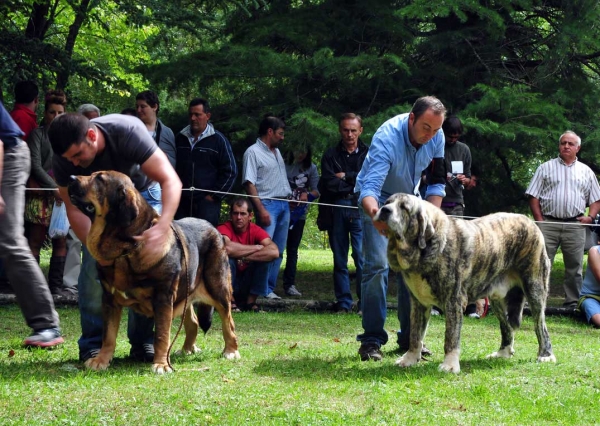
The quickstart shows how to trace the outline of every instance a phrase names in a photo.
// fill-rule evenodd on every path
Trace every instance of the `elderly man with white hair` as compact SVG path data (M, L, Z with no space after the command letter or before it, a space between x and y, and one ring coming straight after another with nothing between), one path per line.
M600 210L600 186L594 172L586 165L577 160L577 155L581 146L581 139L575 132L568 130L559 137L559 156L540 165L526 191L530 199L530 209L544 236L547 253L552 263L560 245L562 251L565 267L564 287L565 295L564 307L575 309L582 286L582 267L586 233L584 227L578 224L592 224L592 219ZM590 206L588 215L584 216L587 206Z

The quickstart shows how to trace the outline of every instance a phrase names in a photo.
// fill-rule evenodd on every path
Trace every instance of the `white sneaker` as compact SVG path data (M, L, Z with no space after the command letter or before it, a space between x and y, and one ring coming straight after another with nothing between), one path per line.
M469 314L468 313L468 317L478 319L480 319L480 315L478 313L474 312Z
M302 295L297 289L294 284L287 289L285 290L285 294L288 296L302 296Z
M280 297L276 294L273 292L271 292L265 296L268 299L281 299L281 297Z

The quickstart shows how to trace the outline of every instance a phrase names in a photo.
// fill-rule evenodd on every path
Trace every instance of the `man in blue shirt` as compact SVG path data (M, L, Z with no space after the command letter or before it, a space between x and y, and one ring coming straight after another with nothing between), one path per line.
M441 128L445 117L446 109L436 97L428 96L417 99L410 113L396 116L384 123L374 135L367 157L357 178L355 192L359 192L359 209L363 226L363 271L361 287L362 299L362 322L364 333L357 336L357 340L361 342L359 353L363 361L371 359L378 361L382 359L381 346L387 343L388 337L384 328L386 317L386 297L389 267L387 257L388 240L385 235L386 231L383 223L375 222L372 219L389 196L395 193L405 193L420 196L419 189L422 171L429 168L428 179L429 185L423 198L440 208L445 193L444 136ZM398 317L401 329L398 333L398 343L401 350L408 349L410 322L410 300L407 288L400 274L397 274L398 294Z

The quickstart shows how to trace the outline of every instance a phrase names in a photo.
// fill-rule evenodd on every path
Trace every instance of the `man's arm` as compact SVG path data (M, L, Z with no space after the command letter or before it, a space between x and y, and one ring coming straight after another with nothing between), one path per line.
M269 213L264 206L261 201L258 197L258 192L255 185L247 180L243 185L245 189L247 194L251 196L250 199L253 205L256 212L256 215L259 220L259 223L264 226L270 226L271 220Z
M1 187L3 172L3 167L4 149L4 145L1 139L0 141L0 215L4 213L5 205L4 199L2 197L1 191Z
M535 221L536 221L540 222L544 220L543 217L542 213L541 206L539 199L534 197L530 197L529 201L530 209L533 215Z
M428 196L426 200L427 201L439 208L441 208L441 205L443 198L444 197L433 195L429 196Z
M253 245L246 245L231 241L227 236L223 236L225 241L227 253L230 258L239 259L243 259L247 261L267 262L279 257L279 251L277 246L269 237L259 242L261 244Z
M151 259L158 259L162 257L164 247L170 234L169 230L180 201L182 184L180 180L163 151L158 148L141 166L141 170L151 179L157 182L161 185L162 197L162 213L156 224L146 231L140 236L133 238L138 241L143 241L144 245L143 253L146 259L151 262Z
M214 189L218 191L229 192L233 186L238 173L237 166L229 141L225 138L221 136L221 145L219 153L219 161L217 173L217 180ZM222 199L225 194L211 194L212 198Z
M141 166L141 170L151 179L159 183L162 191L162 213L157 225L165 229L169 227L178 208L181 195L182 184L178 176L173 168L164 152L160 150L156 150Z

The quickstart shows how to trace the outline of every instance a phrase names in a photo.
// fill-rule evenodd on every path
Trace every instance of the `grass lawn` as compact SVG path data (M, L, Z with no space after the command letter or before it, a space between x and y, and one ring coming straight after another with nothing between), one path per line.
M444 317L432 317L426 340L434 355L431 359L407 370L394 366L397 357L394 333L399 325L394 312L390 311L386 327L390 337L382 362L360 362L356 336L362 329L358 315L316 314L304 311L234 314L242 359L230 362L220 357L223 346L220 321L217 315L212 328L206 336L199 336L199 345L204 352L188 357L172 357L175 373L163 376L153 375L148 364L128 362L125 358L129 349L125 333L126 321L122 322L115 360L106 372L87 371L78 361L79 314L75 307L59 308L66 343L51 351L23 349L20 344L29 331L16 305L0 305L0 424L173 425L185 424L252 425L401 425L441 424L446 425L513 424L526 425L565 424L596 424L600 389L598 374L599 332L576 319L554 316L546 318L558 364L536 363L537 343L530 318L525 316L523 326L516 336L514 357L509 360L487 360L484 356L498 349L500 337L497 320L492 316L479 320L465 318L462 337L461 373L457 375L440 373L437 368L443 359ZM301 250L297 285L307 299L333 300L331 254L328 250ZM557 261L552 285L554 293L560 293L560 265ZM395 286L390 284L390 299L394 300ZM184 336L179 336L174 349L182 345ZM47 252L41 261L47 269ZM173 336L179 323L178 318L173 325Z
M206 336L198 336L203 353L187 357L172 357L176 373L163 376L152 375L148 364L131 363L123 360L128 351L123 322L115 361L106 372L85 371L77 359L78 313L73 307L59 310L67 343L52 351L22 349L19 344L28 331L16 306L1 306L0 311L0 424L127 424L310 425L441 424L445 425L512 424L596 424L600 382L597 374L598 332L575 320L559 317L548 317L548 325L558 364L535 363L537 345L530 318L526 317L522 329L516 334L515 355L511 360L486 360L485 356L498 348L499 340L498 320L490 317L480 320L464 319L460 375L446 374L436 371L443 354L443 318L432 318L426 341L435 354L430 361L407 370L394 366L396 355L393 335L398 321L392 316L386 325L391 341L384 348L385 356L382 362L360 362L355 335L361 330L360 318L355 315L316 314L297 312L234 315L242 359L230 362L219 357L223 346L218 317ZM180 335L176 348L184 342Z

